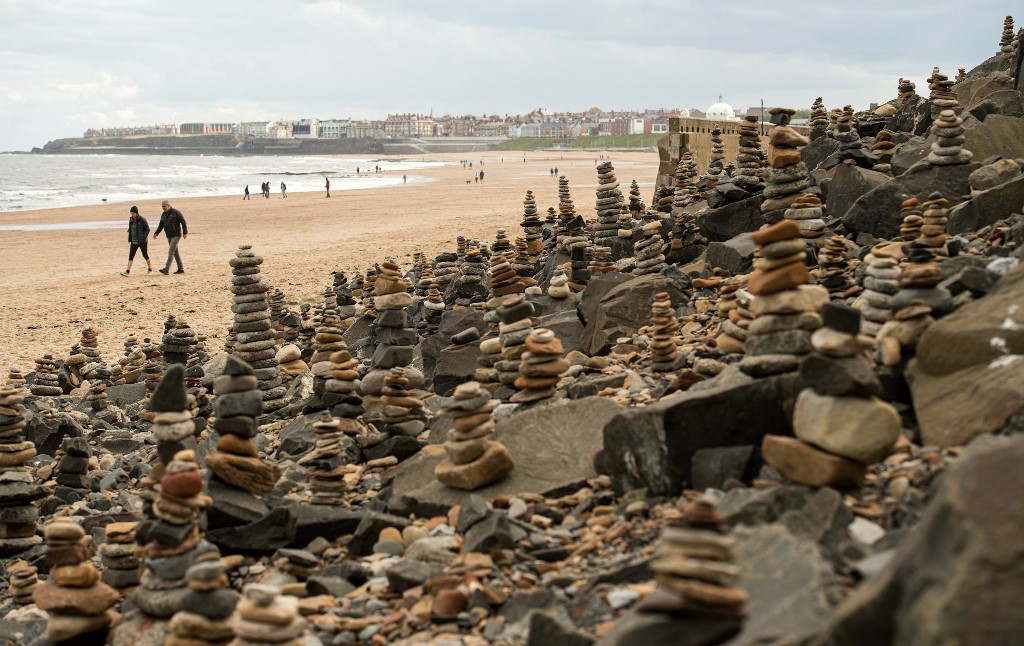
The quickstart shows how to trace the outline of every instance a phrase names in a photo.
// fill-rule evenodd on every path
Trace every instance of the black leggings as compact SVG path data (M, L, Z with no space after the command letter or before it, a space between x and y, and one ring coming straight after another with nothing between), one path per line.
M129 261L133 261L136 254L137 250L141 249L142 255L144 259L149 260L148 251L148 242L143 242L139 244L130 243Z

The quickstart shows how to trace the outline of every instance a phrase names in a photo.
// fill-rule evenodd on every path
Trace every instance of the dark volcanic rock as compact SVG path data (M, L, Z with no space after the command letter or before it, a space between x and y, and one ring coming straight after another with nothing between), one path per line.
M249 553L256 552L272 552L280 548L288 546L294 539L297 524L297 520L293 509L289 507L278 507L263 518L249 524L212 530L206 533L207 540L227 550Z
M948 215L947 232L954 235L975 231L985 226L990 225L1012 213L1019 213L1024 207L1024 175L1019 175L1011 181L978 193L969 200L950 210Z
M746 481L755 474L750 467L755 447L749 444L748 446L718 447L697 450L694 454L691 463L692 488L700 491L710 488L722 488L725 483L730 480Z
M724 269L735 275L747 273L752 270L754 252L757 246L752 239L752 233L743 233L725 242L713 242L709 244L706 256L707 262L713 266Z
M658 274L635 277L614 287L604 295L593 317L587 318L582 340L585 353L591 356L605 353L619 336L632 334L641 326L649 323L651 314L651 304L654 293L665 291L669 294L673 306L677 306L682 297L682 281Z
M835 170L830 182L827 203L828 215L837 218L842 218L856 201L862 196L891 179L888 175L849 164L840 164Z
M477 359L480 355L479 343L449 346L439 351L433 375L434 392L442 396L449 396L457 385L473 380L475 370L478 368Z
M836 140L828 136L817 138L808 145L804 147L800 150L801 160L807 165L808 169L812 171L818 167L821 163L839 151L840 143Z
M742 233L755 231L766 223L760 208L764 199L761 193L747 199L701 213L697 219L701 235L711 242L724 242Z

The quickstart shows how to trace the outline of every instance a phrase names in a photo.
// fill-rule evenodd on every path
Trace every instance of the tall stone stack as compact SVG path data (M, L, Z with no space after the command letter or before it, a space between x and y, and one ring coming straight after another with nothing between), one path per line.
M832 294L843 294L851 285L847 272L848 265L847 258L848 249L845 240L842 236L836 235L829 238L819 250L818 255L818 261L817 282L824 287Z
M898 84L898 98L901 106L905 105L916 97L916 85L908 79L900 78Z
M837 125L836 140L840 142L840 148L838 154L839 159L844 162L866 168L871 168L875 161L874 156L864 150L864 143L856 129L851 115L843 114L839 119Z
M132 335L125 341L126 354L119 362L121 369L121 373L120 378L114 383L121 384L132 384L138 382L142 375L146 365L146 356L139 343L137 338Z
M524 202L524 216L521 224L526 242L528 254L532 257L538 257L543 251L543 223L537 214L537 209L535 200L531 191L528 190Z
M362 398L359 394L361 363L352 356L344 342L341 348L331 353L329 360L330 371L324 386L324 392L321 398L324 405L330 408L333 414L346 420L346 429L350 428L347 420L356 418L363 413L363 405Z
M371 370L382 370L409 365L413 357L413 348L417 341L415 329L409 327L407 308L412 304L412 296L408 291L410 286L402 277L395 262L387 261L381 265L381 274L375 279L374 286L373 306L377 314L374 323L374 331L378 344L371 359Z
M456 254L460 263L464 261L467 249L467 239L462 235L458 235L456 242L457 245Z
M77 367L79 383L83 380L110 382L112 372L102 359L98 347L98 332L89 325L82 331L79 344L76 349L86 360Z
M62 500L67 504L71 504L86 497L90 492L90 484L88 476L89 462L91 455L91 448L87 441L84 437L65 437L62 446L63 454L58 461L56 478L57 486L54 490L54 496Z
M154 413L152 431L157 441L157 450L159 462L149 474L149 478L155 482L162 477L166 465L180 452L186 450L195 450L196 446L194 421L189 409L187 393L184 381L184 367L179 364L171 364L149 401L149 409Z
M748 330L752 317L748 309L751 296L746 290L746 276L735 276L722 281L719 286L718 316L722 321L716 341L716 349L725 354L738 354L743 353L743 344L748 335Z
M455 298L455 304L461 306L468 306L471 302L481 300L486 293L486 285L487 269L479 247L473 247L465 252L457 277L454 282Z
M923 223L923 215L918 199L912 197L902 202L901 207L900 239L908 242L916 239L920 236Z
M790 480L810 486L855 487L860 485L869 465L884 459L894 447L899 437L901 424L899 414L889 403L875 397L882 390L873 369L863 352L871 347L871 339L859 335L860 312L841 303L828 303L822 309L823 326L812 335L813 352L801 363L801 375L809 387L801 391L796 401L793 417L794 438L768 435L763 438L762 451L765 461Z
M1006 16L1004 20L1003 27L1000 40L999 55L1003 58L1012 62L1014 58L1015 51L1013 46L1014 34L1014 20L1012 16Z
M497 229L494 242L491 246L490 250L492 254L506 254L507 252L514 251L512 245L508 238L506 230L502 228Z
M435 476L441 483L453 488L472 491L498 481L503 478L515 468L515 463L509 451L499 442L487 439L494 432L495 424L491 416L501 401L491 398L489 393L481 388L479 383L471 380L456 387L452 398L444 400L441 405L441 415L452 420L454 429L450 430L444 448L447 456L435 467Z
M91 384L87 394L86 399L91 409L97 412L101 411L107 408L109 403L106 393L106 387L103 382L98 381Z
M556 386L560 379L560 375L570 368L568 361L563 358L563 350L561 342L550 329L538 328L531 331L525 342L526 350L521 356L519 368L519 376L513 384L517 391L509 400L514 403L528 403L550 398L554 395Z
M345 434L342 428L342 420L324 411L318 421L312 425L316 436L316 443L314 449L300 458L299 464L305 467L310 495L310 503L321 505L343 505L346 488L343 468L346 460L342 450L342 441ZM344 421L353 425L357 422L353 419Z
M228 646L301 646L306 643L303 637L306 632L306 620L300 616L297 597L280 595L276 587L262 584L250 583L244 589L231 620L231 626L236 638Z
M3 472L0 476L0 556L11 556L41 543L41 539L36 535L36 522L40 511L33 502L46 497L49 490L34 483L31 467L27 464L36 454L35 445L24 437L27 411L23 403L26 392L18 387L0 387L0 453L3 457Z
M159 383L164 373L162 357L159 348L149 337L143 338L142 350L145 355L146 361L143 371L143 379L146 385L147 395L147 399L151 398ZM152 416L147 413L140 413L140 419L144 419L147 421L152 421Z
M863 291L858 306L863 316L861 327L863 333L869 336L875 336L883 324L891 317L892 297L899 291L898 280L900 274L899 261L895 258L881 253L877 246L864 257Z
M741 574L735 563L736 542L728 533L724 516L718 512L712 500L706 497L687 505L679 521L675 521L664 530L653 567L658 588L641 602L637 611L646 614L665 614L678 618L680 634L685 631L685 621L699 621L699 632L715 634L715 642L697 640L692 643L719 643L741 632L748 594L737 583Z
M57 517L50 521L45 528L47 550L45 558L50 567L50 578L34 590L33 599L37 606L48 613L47 637L51 643L83 644L104 643L107 629L117 617L110 609L120 598L114 589L100 581L100 573L90 561L93 553L89 540L81 526L69 517Z
M806 244L800 237L800 229L794 220L782 220L776 224L753 233L753 241L760 246L761 255L748 279L748 292L754 296L750 309L755 318L750 324L744 346L745 356L739 367L747 374L758 377L793 371L798 368L801 357L811 351L810 336L821 323L817 310L829 300L828 290L818 285L808 285L809 275L804 261Z
M452 252L446 252L436 255L434 265L434 281L438 289L443 293L446 291L448 286L454 278L459 266L457 254Z
M927 160L932 166L944 166L965 164L970 162L974 154L961 146L965 142L963 123L963 118L956 115L953 109L943 109L932 124L932 132L937 139L931 145Z
M29 389L31 395L44 396L58 396L63 394L63 391L59 384L58 373L59 373L56 362L50 354L46 354L42 357L35 360L35 370L36 374L35 379Z
M705 178L706 184L708 188L713 188L722 175L724 168L725 150L724 143L721 136L722 132L720 128L716 127L711 130L711 149L709 166Z
M941 73L938 67L935 67L928 81L930 92L931 114L933 119L938 118L943 112L950 110L954 112L954 117L962 110L957 99L955 94L952 90L953 81L950 81L947 76Z
M286 388L277 367L275 333L270 322L266 286L260 279L260 267L264 260L252 252L250 245L241 245L229 263L232 268L232 281L231 290L233 294L234 329L237 335L237 343L233 350L233 355L250 365L254 372L263 401L263 412L270 413L286 405Z
M424 333L429 334L433 334L437 332L446 307L442 295L435 284L431 281L422 305L424 328Z
M171 634L164 642L164 646L224 646L235 636L232 619L239 597L238 593L230 588L225 562L216 557L193 564L185 573L187 591L181 599L181 610L175 613L168 624Z
M828 118L828 114L824 105L822 97L816 98L811 107L811 114L809 120L811 131L808 140L813 141L827 134Z
M14 603L18 605L28 605L32 603L35 590L39 587L38 568L22 561L12 565L8 570L9 576L10 590Z
M122 597L134 592L140 581L142 561L141 549L136 543L135 532L138 522L115 522L105 526L105 541L98 547L103 567L101 578L103 582L116 590Z
M636 276L659 273L665 268L666 260L663 250L664 242L660 234L661 222L656 212L648 211L642 230L643 237L634 245L634 253L637 262L632 272Z
M940 258L948 255L946 244L949 237L946 231L947 217L949 201L939 192L932 192L922 204L922 222L916 244L922 246L931 248Z
M189 356L192 352L197 341L195 333L185 322L177 321L163 334L160 350L166 364L186 364Z
M639 218L641 213L645 211L645 207L642 200L640 190L637 182L634 178L631 182L629 194L628 210L635 218Z
M501 345L501 360L496 362L493 367L498 371L497 378L505 386L512 387L519 376L519 364L523 354L526 350L525 342L532 330L532 318L534 314L534 307L521 292L502 296L502 304L496 309L499 320L498 335Z
M425 297L429 289L433 286L435 286L433 270L430 264L424 260L424 265L419 268L419 274L415 289L416 296Z
M313 376L314 395L320 398L320 404L311 402L310 410L319 410L331 406L330 399L326 390L326 383L332 376L331 356L335 353L343 350L347 351L347 346L344 341L340 318L338 317L336 308L325 308L315 335L313 345L313 353L310 358L311 372Z
M673 185L673 212L685 207L690 203L691 191L691 187L688 176L688 166L686 158L681 158L675 170ZM689 155L689 151L685 151L683 155Z
M569 235L569 223L576 219L576 214L567 178L563 174L558 181L558 192L559 196L558 213L559 218L558 225L558 233L556 242L560 247L564 242L563 238Z
M136 542L142 546L145 568L138 587L132 596L135 605L148 616L163 619L169 618L182 608L183 600L188 593L186 573L193 564L211 552L216 553L216 548L201 538L202 514L213 502L203 491L204 483L195 460L194 451L180 451L170 462L156 487L157 497L152 504L149 517L136 527ZM229 361L238 361L233 356Z
M947 314L953 310L952 295L945 287L938 286L942 279L942 270L936 259L935 249L915 241L903 246L907 256L907 262L900 272L897 282L899 289L893 296L890 303L894 314L899 315L901 309L910 307L918 303L928 306L936 318Z
M17 364L11 364L8 369L7 385L12 388L18 388L23 389L27 388L27 384L23 368Z
M874 171L887 173L891 171L891 161L894 153L895 145L893 138L893 134L890 130L883 129L877 133L875 140L870 149L872 154L878 159L873 168Z
M214 411L216 416L213 426L220 437L215 450L206 456L206 466L220 481L255 495L263 495L271 491L280 476L280 470L276 465L259 458L259 451L253 439L258 431L256 420L262 413L263 401L257 386L257 379L251 366L235 356L229 356L222 375L214 380Z
M594 255L588 267L593 278L616 270L617 268L612 258L612 251L610 247L599 246L594 248Z
M736 185L745 190L751 190L759 184L761 180L757 177L762 165L762 153L758 119L756 115L747 115L739 124L739 146L736 158L736 169L733 174L733 180Z
M409 389L410 381L403 367L397 366L388 370L384 376L380 402L383 407L382 416L377 423L378 429L392 436L403 436L416 437L425 430L427 417L422 400L412 394Z
M762 213L767 214L789 208L793 203L809 186L807 165L801 159L800 148L809 144L808 139L789 126L790 118L796 112L788 108L773 108L770 112L770 121L774 124L769 134L767 160L770 168L765 169L764 178L767 185L764 191L765 200L761 206Z
M618 235L618 218L624 200L611 162L605 162L597 166L598 178L598 185L596 191L596 203L597 221L594 227L594 244L600 246L604 246Z
M522 282L529 287L537 284L533 278L534 270L534 261L529 254L528 250L527 241L523 238L517 237L515 241L515 254L511 264Z
M657 372L669 372L678 369L676 337L679 330L679 323L667 292L656 292L653 298L650 327L650 340L649 344L650 354L651 370Z

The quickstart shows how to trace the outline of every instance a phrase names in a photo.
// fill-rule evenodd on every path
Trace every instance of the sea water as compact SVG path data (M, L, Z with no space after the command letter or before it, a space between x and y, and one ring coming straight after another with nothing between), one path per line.
M272 195L279 195L281 182L285 183L289 192L323 191L326 178L330 178L332 191L385 187L404 183L402 175L418 169L443 165L443 162L389 158L359 158L254 156L250 157L152 155L79 155L0 154L0 212L22 211L75 206L123 203L166 198L236 195L241 199L247 184L253 200L260 197L260 184L269 180ZM408 175L408 183L427 182L427 178ZM391 174L372 172L375 166Z

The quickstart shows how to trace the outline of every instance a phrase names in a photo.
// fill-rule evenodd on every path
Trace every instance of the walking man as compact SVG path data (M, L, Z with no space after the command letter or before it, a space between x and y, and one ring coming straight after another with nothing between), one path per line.
M285 182L281 181L281 189L282 197L284 198L288 197L286 192L287 188Z
M250 200L250 193L248 185L245 186L243 201L244 200Z
M330 196L330 182L329 178L326 178L325 188L326 190L326 197L329 198Z
M158 238L161 232L166 230L169 249L168 257L164 268L159 270L160 274L168 275L172 260L176 261L177 269L174 274L185 274L178 247L182 238L187 238L187 224L181 212L171 207L168 201L164 200L161 205L163 210L158 227L153 237Z

